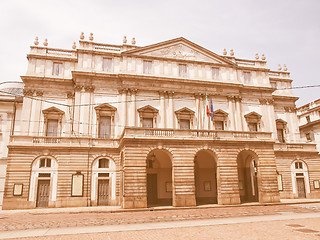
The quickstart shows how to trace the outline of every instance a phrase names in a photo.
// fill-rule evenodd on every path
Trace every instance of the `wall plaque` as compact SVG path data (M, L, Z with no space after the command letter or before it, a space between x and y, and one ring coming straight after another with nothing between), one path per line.
M83 181L84 177L83 174L75 174L73 175L72 176L72 196L83 196Z

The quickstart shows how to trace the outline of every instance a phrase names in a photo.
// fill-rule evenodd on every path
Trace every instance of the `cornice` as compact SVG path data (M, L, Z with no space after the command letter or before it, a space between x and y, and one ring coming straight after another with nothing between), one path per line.
M27 57L28 60L30 60L30 58L40 59L49 60L64 61L73 62L77 62L78 60L78 58L76 57L71 57L73 56L68 57L64 56L57 56L59 55L53 56L49 55L33 54L28 54Z
M303 125L299 126L299 129L302 130L308 128L314 127L315 125L319 125L320 127L320 119L319 119L315 121L312 121Z

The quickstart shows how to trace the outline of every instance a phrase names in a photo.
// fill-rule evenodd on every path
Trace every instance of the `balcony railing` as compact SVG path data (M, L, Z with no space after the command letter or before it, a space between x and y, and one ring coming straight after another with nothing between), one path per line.
M131 127L133 128L125 128L121 138L150 138L148 137L157 138L168 138L201 139L225 140L252 141L272 141L272 133L266 132L251 132L229 131L224 131L202 130L195 130L173 129L166 129L144 128L137 128Z
M76 137L50 137L42 136L44 137L32 136L11 136L9 145L16 145L33 146L37 145L38 146L45 145L45 146L78 147L118 147L118 139L110 138L103 139L103 138Z

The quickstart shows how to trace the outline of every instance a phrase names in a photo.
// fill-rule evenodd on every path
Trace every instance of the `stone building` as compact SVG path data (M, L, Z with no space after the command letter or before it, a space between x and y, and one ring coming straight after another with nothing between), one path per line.
M317 144L317 149L319 153L320 151L320 99L318 99L310 103L304 105L298 108L297 111L299 121L301 136L304 140Z
M14 131L19 132L20 130L18 125L14 123L16 118L20 118L21 111L22 107L22 98L23 82L3 82L0 86L0 211L2 208L3 198L5 182L6 173L7 157L8 152L7 150L7 146L9 142L10 135L12 135Z
M139 208L157 205L190 206L209 203L226 204L238 204L251 201L268 202L278 202L282 198L319 198L319 158L314 144L300 142L298 119L295 110L295 98L290 89L292 81L286 68L272 71L267 67L265 56L256 55L255 60L235 58L233 50L219 55L184 38L178 38L142 47L136 46L134 38L130 44L125 37L121 45L105 44L94 42L92 33L87 41L81 33L78 47L74 44L70 50L50 48L46 39L42 47L37 40L29 52L27 73L21 77L25 85L21 117L14 122L22 127L20 132L15 129L8 146L7 170L4 199L4 209L22 208L112 205L119 205L125 208Z

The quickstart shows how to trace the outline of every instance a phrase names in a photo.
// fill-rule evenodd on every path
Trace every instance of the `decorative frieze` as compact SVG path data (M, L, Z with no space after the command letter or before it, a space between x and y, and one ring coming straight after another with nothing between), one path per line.
M33 96L33 95L35 91L36 90L30 89L26 89L26 87L23 91L24 96Z
M44 93L43 91L36 91L36 96L38 97L42 97Z
M295 112L296 110L296 108L294 107L285 106L284 108L285 112Z

